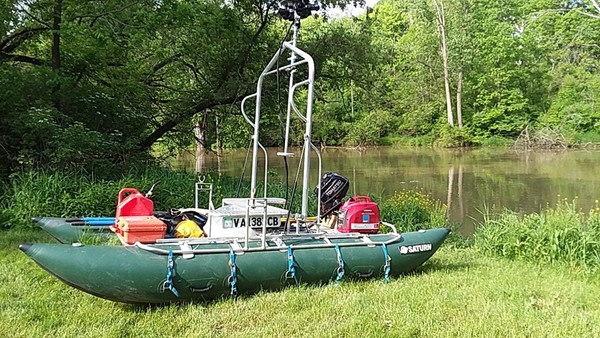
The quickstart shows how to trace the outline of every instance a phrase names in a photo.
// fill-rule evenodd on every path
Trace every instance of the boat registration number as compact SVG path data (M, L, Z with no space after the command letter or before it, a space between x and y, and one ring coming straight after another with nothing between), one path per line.
M262 216L251 216L248 220L251 227L262 227L265 220L266 222L266 226L270 228L273 227L279 227L281 223L281 220L279 216L270 216L266 217L266 219ZM235 217L231 218L225 218L223 221L223 228L237 228L246 226L246 217Z

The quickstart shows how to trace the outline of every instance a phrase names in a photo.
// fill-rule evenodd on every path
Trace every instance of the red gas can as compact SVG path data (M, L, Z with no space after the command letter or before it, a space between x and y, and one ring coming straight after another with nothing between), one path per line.
M115 218L118 219L122 216L152 216L154 208L152 200L146 197L137 190L133 188L124 188L119 192Z
M352 232L367 233L376 233L379 231L380 223L380 215L378 205L367 196L354 196L349 201L345 202L340 209L337 230L344 233Z

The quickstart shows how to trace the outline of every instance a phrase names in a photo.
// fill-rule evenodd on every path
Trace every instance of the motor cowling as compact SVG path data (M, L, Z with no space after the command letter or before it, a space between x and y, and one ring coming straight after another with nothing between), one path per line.
M328 172L321 178L321 194L319 197L321 201L321 216L324 217L340 209L343 200L349 188L349 182L347 178L339 174L332 172ZM318 196L318 185L314 190L314 194Z

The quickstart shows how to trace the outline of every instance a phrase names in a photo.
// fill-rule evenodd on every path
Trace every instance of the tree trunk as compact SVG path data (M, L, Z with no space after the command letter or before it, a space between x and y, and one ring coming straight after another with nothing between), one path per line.
M459 207L460 213L460 217L461 221L464 221L465 213L463 199L463 175L464 169L462 164L459 164L458 173L457 190Z
M216 115L215 116L215 128L216 146L217 156L220 157L222 156L222 145L220 137L220 123L218 114Z
M456 99L456 111L458 127L461 129L463 128L462 113L462 95L463 77L463 73L461 69L458 74L457 88Z
M220 123L219 116L217 113L215 116L215 134L216 140L217 162L217 171L219 175L220 176L222 172L222 166L221 168L222 162L223 149L222 145L220 131Z
M206 113L203 113L202 118L198 120L194 127L194 134L196 142L196 150L195 154L196 162L196 173L202 173L205 160L204 132L205 130L205 119Z
M56 75L58 75L60 71L61 65L60 40L60 35L62 16L62 0L55 0L53 10L52 38L51 55L52 53L52 67ZM53 91L53 103L55 108L60 112L62 107L60 95L60 82L54 86Z
M148 149L159 139L183 121L194 116L194 114L225 104L230 104L236 101L239 97L243 97L249 95L249 93L243 93L237 96L237 94L227 98L219 99L208 99L195 105L191 111L171 117L143 140L139 144L140 149Z
M446 98L447 116L448 124L452 127L454 127L454 120L452 108L452 103L451 98L449 70L448 57L448 50L446 37L445 16L443 0L433 0L433 4L435 8L436 12L436 19L440 36L441 45L440 48L442 59L444 71L444 81Z

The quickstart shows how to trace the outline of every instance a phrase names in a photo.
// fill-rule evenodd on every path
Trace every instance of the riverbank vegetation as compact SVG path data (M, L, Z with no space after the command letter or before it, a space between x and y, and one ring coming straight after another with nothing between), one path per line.
M30 173L13 177L13 185L3 194L1 211L10 230L0 231L0 323L8 336L71 336L78 335L112 337L148 335L158 337L178 335L227 336L379 336L386 335L402 337L479 336L544 336L563 337L600 335L600 284L597 277L600 248L596 240L600 235L600 207L598 203L590 210L581 210L575 201L561 200L538 214L518 215L510 211L487 215L472 239L465 239L454 234L434 257L415 273L393 280L388 284L381 280L359 282L343 281L337 285L292 287L280 292L266 292L233 300L226 298L214 302L145 307L114 303L96 298L67 286L41 269L18 250L18 244L26 242L54 242L51 237L31 227L30 217L39 215L110 214L114 207L116 193L124 184L144 189L160 179L161 183L155 190L154 199L158 208L193 204L192 186L196 175L158 170L149 170L142 173L125 173L122 177L94 178L48 172ZM384 216L393 219L400 229L444 225L445 207L419 191L399 193L385 201L378 201L383 208L398 208L394 211L384 210ZM210 176L222 185L215 194L232 195L237 188L237 180Z
M26 229L36 226L30 219L40 215L67 217L78 215L103 216L114 214L118 191L125 187L134 187L144 194L155 184L152 195L156 210L168 210L173 207L180 208L193 206L195 201L194 184L199 181L213 183L213 201L215 205L220 205L223 196L232 197L250 196L249 184L233 178L216 174L206 173L200 176L186 172L179 172L163 169L149 167L143 170L134 170L117 174L112 177L106 176L99 177L85 173L67 172L33 171L12 175L9 183L0 192L0 229ZM291 201L293 210L299 210L301 201L299 189L291 199L292 186L288 190L284 184L274 183L268 185L269 196L286 198ZM208 195L200 193L198 204L203 207L208 206ZM316 215L316 201L313 197L309 204L310 212ZM257 191L263 191L264 185L258 183Z
M246 147L250 133L239 113L240 99L254 91L255 80L282 40L288 38L289 25L275 14L280 2L228 1L105 1L93 3L57 1L0 2L0 177L5 177L15 169L40 168L102 170L116 166L125 168L153 156L169 156L182 148ZM445 147L518 143L528 147L564 147L598 144L600 86L599 63L600 17L596 0L574 1L380 0L373 9L354 17L330 18L325 10L303 21L299 45L314 56L317 72L313 137L323 145L361 146L401 142L409 144ZM261 141L266 147L281 144L279 98L286 98L287 73L278 80L266 81ZM351 1L319 0L322 9L333 4L344 6ZM294 124L292 138L297 143L303 139L302 128Z
M595 200L595 205L589 210L584 210L578 207L577 200L569 201L562 199L553 207L549 206L539 213L520 215L507 210L493 217L487 215L474 237L474 246L486 253L513 259L521 259L531 262L543 262L548 263L561 262L574 266L580 267L592 272L600 270L600 210L599 200Z

